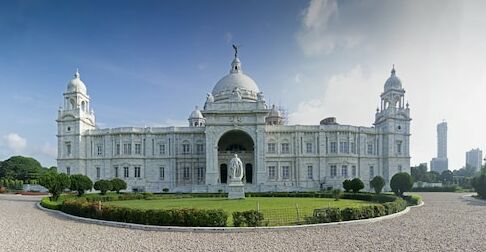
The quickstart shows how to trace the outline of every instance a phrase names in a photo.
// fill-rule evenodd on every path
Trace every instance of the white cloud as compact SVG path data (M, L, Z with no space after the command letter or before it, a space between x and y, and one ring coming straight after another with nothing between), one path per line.
M383 74L379 73L373 74L364 71L359 64L347 72L334 75L328 78L317 79L313 80L314 85L324 85L326 88L321 96L314 97L309 100L300 102L296 110L289 114L289 120L291 124L308 124L317 125L322 118L333 116L337 117L338 123L346 124L370 126L372 122L373 117L376 106L379 102L379 96L385 80ZM368 93L374 95L363 95Z
M26 148L27 144L27 143L26 139L20 136L16 133L9 133L3 137L4 143L4 144L12 154L19 154Z

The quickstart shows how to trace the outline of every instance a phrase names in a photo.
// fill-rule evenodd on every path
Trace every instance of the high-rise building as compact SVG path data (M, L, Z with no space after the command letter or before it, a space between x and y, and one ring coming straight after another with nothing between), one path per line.
M467 166L475 168L476 171L478 171L481 169L482 163L482 157L483 159L482 151L478 148L466 152L466 168Z
M432 159L431 164L431 171L435 171L440 173L448 169L447 147L447 122L443 122L438 124L437 127L437 157Z

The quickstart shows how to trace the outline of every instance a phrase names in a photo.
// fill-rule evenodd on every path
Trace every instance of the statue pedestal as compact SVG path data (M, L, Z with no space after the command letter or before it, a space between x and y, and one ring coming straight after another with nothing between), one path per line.
M231 181L230 179L228 186L228 199L243 199L245 198L244 185L241 181Z

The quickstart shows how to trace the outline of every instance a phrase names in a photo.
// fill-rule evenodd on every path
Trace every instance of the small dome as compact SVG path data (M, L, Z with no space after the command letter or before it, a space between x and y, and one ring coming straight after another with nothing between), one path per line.
M257 100L257 95L260 91L257 85L253 79L243 73L241 69L241 64L239 59L235 58L232 63L232 67L229 74L225 76L220 80L216 84L212 91L215 101L227 99L235 90L239 90L241 94L242 99L253 100Z
M402 84L400 79L396 76L396 72L393 66L391 73L391 76L389 77L385 83L385 91L390 90L401 90L402 88Z
M81 79L80 80L80 75L78 70L77 69L75 75L74 73L74 78L68 82L67 92L70 93L75 92L79 92L85 94L87 93L87 90L85 85Z
M190 119L200 119L204 118L201 112L197 106L196 106L194 111L191 114L189 118Z
M281 114L281 113L277 108L275 105L273 105L271 110L268 115L268 117L282 117Z

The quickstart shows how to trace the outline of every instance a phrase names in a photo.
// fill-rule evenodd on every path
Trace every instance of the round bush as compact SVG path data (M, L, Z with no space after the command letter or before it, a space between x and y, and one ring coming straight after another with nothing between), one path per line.
M376 194L382 193L381 192L385 184L385 180L380 176L375 176L370 182L370 187L374 189Z
M82 196L87 190L91 190L93 186L93 184L90 178L84 175L79 174L75 174L70 176L71 183L70 188L71 191L76 191L78 192L78 196Z
M112 185L111 181L107 180L99 180L94 183L94 189L100 191L102 195L105 195L107 191L113 190L112 189Z
M355 178L351 180L351 190L355 193L359 192L360 190L364 188L364 184L359 178Z
M351 180L347 179L343 181L343 188L345 191L346 192L350 192L352 189L352 185Z
M112 188L111 190L116 191L118 193L120 193L120 190L124 190L127 189L127 184L124 180L117 178L115 178L111 180Z
M413 185L413 179L409 174L405 172L401 172L394 175L391 180L390 185L391 188L394 193L398 196L402 197L404 192L407 192L411 190Z

